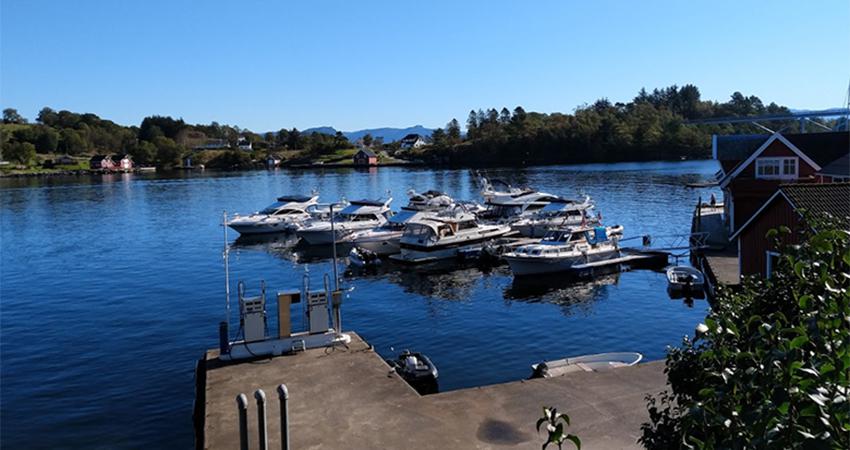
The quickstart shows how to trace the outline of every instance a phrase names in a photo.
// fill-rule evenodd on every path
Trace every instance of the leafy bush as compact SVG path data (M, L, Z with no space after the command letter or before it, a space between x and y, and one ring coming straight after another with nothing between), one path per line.
M556 408L552 407L543 407L543 416L537 420L536 428L539 433L541 425L545 424L547 433L547 441L543 444L542 449L546 449L551 444L557 445L559 449L562 449L563 443L568 440L574 444L577 450L581 450L581 441L577 436L566 432L566 427L570 426L570 419L568 415L558 412Z
M850 236L845 224L833 223L820 223L815 227L819 232L809 232L801 245L784 248L777 269L768 280L749 278L737 292L722 291L704 325L698 326L693 341L685 338L681 347L669 349L665 368L671 392L665 391L657 397L648 396L650 422L643 425L640 443L651 449L686 448L767 448L773 449L850 448L850 407L847 400L850 381Z

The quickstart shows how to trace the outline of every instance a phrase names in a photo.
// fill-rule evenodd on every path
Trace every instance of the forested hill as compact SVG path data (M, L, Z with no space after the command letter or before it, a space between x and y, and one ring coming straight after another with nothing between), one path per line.
M515 165L652 160L690 158L710 158L711 134L758 133L763 131L749 124L705 126L685 125L685 121L692 119L783 113L789 113L788 108L772 103L766 105L757 96L746 96L736 91L727 102L703 101L697 87L692 85L673 86L648 92L644 88L629 103L612 103L605 98L578 108L572 114L527 112L521 107L470 111L466 123L467 135L461 136L459 122L455 119L432 134L433 145L422 149L417 157L435 163L472 166L477 165ZM793 122L767 124L769 128L793 131L799 126Z
M612 103L605 99L577 108L572 114L527 112L521 107L469 111L464 135L460 122L453 118L446 127L434 130L428 146L402 151L398 142L383 142L368 133L358 140L387 157L420 160L430 163L474 166L652 160L657 159L706 158L710 156L710 137L712 133L761 132L751 125L699 126L683 124L690 119L788 112L788 108L771 103L766 105L757 97L734 93L728 102L703 101L696 86L686 85L641 92L629 103ZM252 167L274 152L286 162L349 161L355 144L342 133L306 133L293 128L259 134L239 127L216 123L190 125L180 119L158 116L147 117L137 126L122 126L93 114L57 111L45 106L33 123L10 108L4 109L0 135L1 158L30 167L61 153L81 157L93 154L131 155L138 165L179 166L182 157L191 154L195 163L204 163L209 167L232 168ZM773 129L796 130L797 122L766 124Z

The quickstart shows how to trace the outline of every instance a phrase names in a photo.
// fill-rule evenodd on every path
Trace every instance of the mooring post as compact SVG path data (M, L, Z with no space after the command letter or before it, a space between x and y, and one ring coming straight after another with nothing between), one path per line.
M267 438L266 403L266 395L262 389L257 389L254 394L254 396L257 402L258 422L259 436L259 450L267 450L268 442Z
M248 450L248 433L247 416L248 400L244 393L240 393L236 398L237 402L239 419L240 450Z
M284 384L280 384L277 389L279 397L280 405L281 435L281 446L282 450L290 450L289 428L288 426L289 422L288 417L288 400L289 396L287 387Z

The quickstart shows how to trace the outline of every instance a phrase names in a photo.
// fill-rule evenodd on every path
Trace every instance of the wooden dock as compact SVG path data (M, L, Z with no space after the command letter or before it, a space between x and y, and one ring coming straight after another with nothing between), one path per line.
M438 449L473 448L538 449L546 438L534 428L543 406L554 406L570 415L572 420L570 431L582 438L583 448L640 448L636 443L642 423L648 420L645 395L658 393L666 387L663 362L654 362L602 372L581 372L553 378L519 381L421 396L390 370L385 362L354 332L349 348L314 349L292 355L241 363L223 364L217 360L217 350L208 351L199 364L196 406L196 448L225 449L240 448L236 396L243 392L250 401L248 412L249 448L258 448L257 410L253 395L256 389L263 389L268 399L268 448L280 448L280 417L276 387L285 382L289 391L290 447L298 449L341 448L351 449L392 448Z

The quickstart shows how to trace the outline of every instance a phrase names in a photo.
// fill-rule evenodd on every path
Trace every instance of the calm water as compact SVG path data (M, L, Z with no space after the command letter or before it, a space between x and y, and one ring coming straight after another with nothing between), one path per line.
M383 196L391 188L399 208L408 188L443 190L460 199L478 199L468 171L390 168L369 171L341 170L162 176L121 175L75 178L1 180L0 350L2 354L2 444L6 447L123 448L192 446L193 365L205 349L217 346L217 323L224 317L221 211L256 211L281 194L320 190L323 200ZM359 332L385 357L406 347L427 353L439 367L443 390L516 380L529 375L529 365L543 359L610 351L641 351L649 360L663 358L665 345L678 343L704 316L708 305L699 300L691 307L667 297L665 276L653 271L632 271L572 285L552 281L515 284L506 266L484 271L475 268L390 271L372 275L345 274L345 284L354 288L343 308L344 327ZM497 177L567 196L584 192L594 197L608 224L624 224L627 237L649 233L656 236L689 232L691 210L701 192L682 187L717 171L713 162L677 162L548 167L490 172ZM291 247L288 239L236 243L231 262L233 280L244 280L252 291L265 279L270 292L299 287L307 266L316 286L331 267L326 253Z

